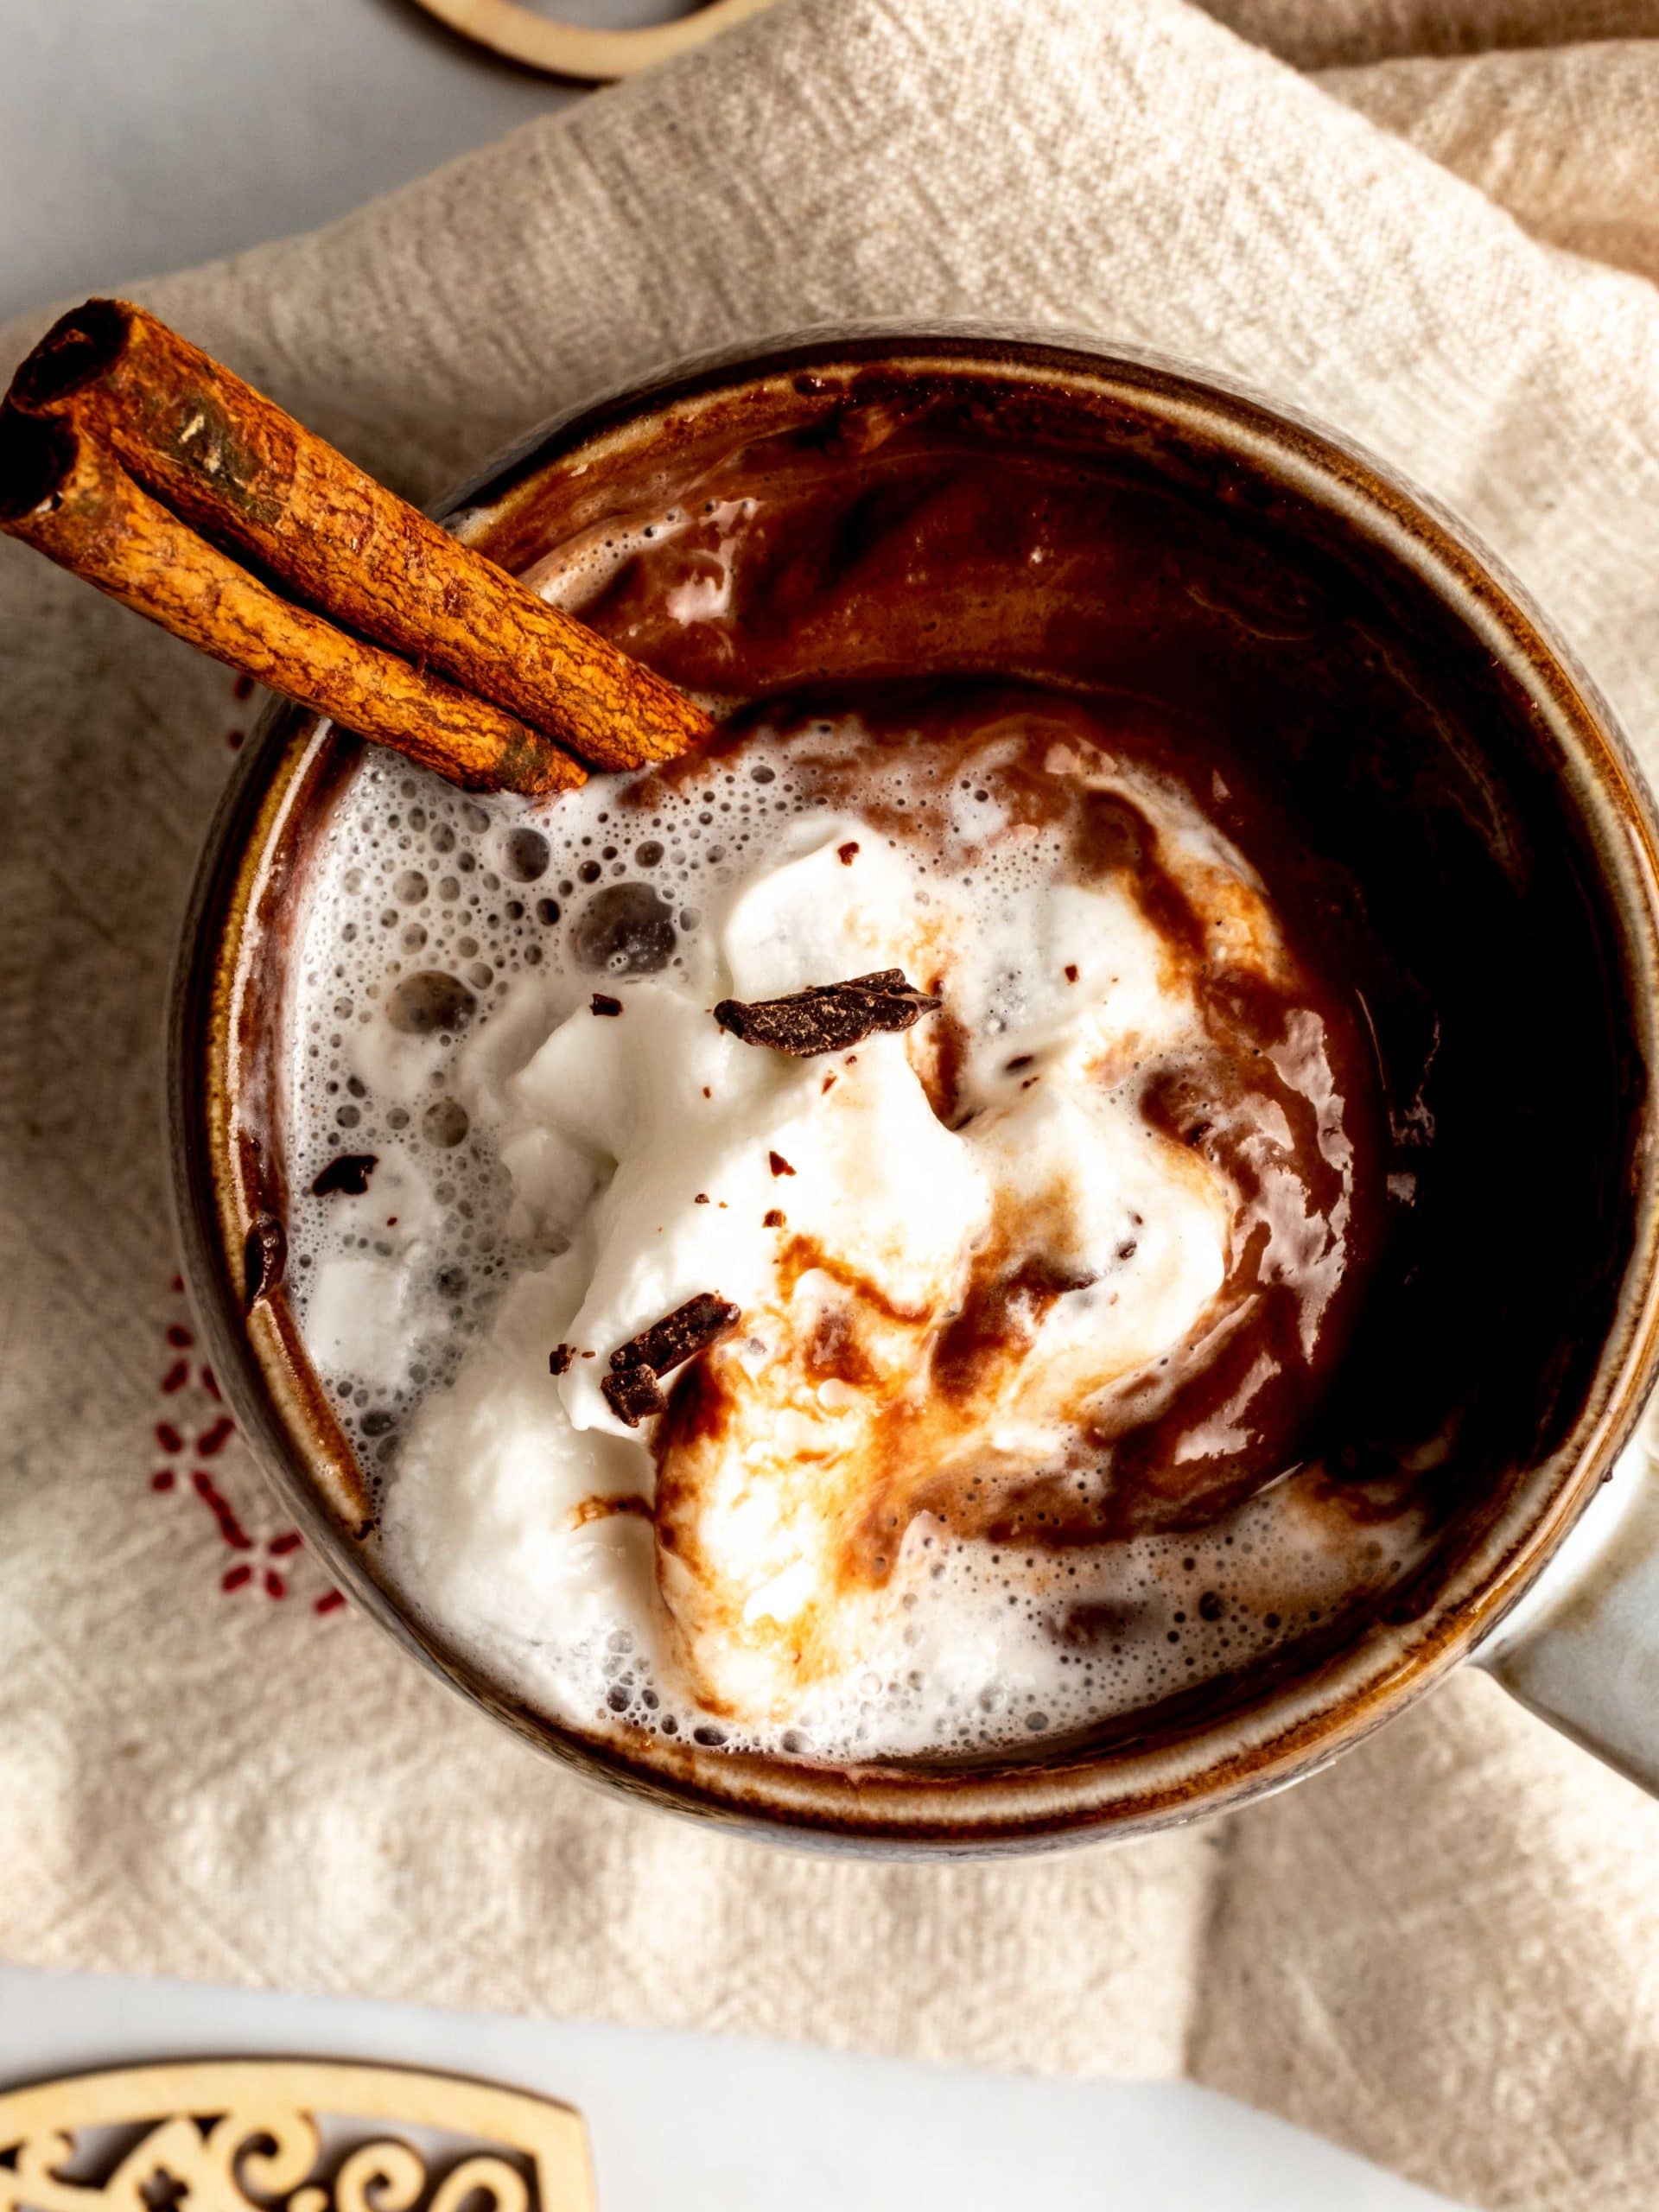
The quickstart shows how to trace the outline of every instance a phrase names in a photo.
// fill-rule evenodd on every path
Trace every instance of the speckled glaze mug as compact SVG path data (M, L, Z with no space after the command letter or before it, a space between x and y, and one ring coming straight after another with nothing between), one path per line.
M863 1850L982 1853L1144 1832L1240 1803L1303 1776L1370 1732L1465 1658L1478 1657L1526 1700L1659 1789L1659 1720L1649 1689L1659 1644L1659 1501L1637 1427L1659 1359L1659 1304L1650 1086L1659 996L1658 832L1650 800L1605 704L1513 582L1452 520L1345 441L1179 365L1079 342L996 331L823 333L697 362L566 415L495 464L442 510L450 527L512 569L524 569L594 518L682 477L698 458L768 435L840 435L868 409L927 409L996 459L1042 449L1174 487L1192 509L1300 559L1336 563L1373 613L1334 632L1329 652L1409 655L1425 715L1472 760L1496 806L1521 789L1575 887L1567 935L1590 950L1567 982L1595 1012L1601 1046L1581 1066L1586 1142L1566 1163L1596 1193L1563 1231L1567 1262L1536 1266L1509 1373L1490 1378L1524 1407L1533 1446L1457 1499L1408 1586L1211 1696L993 1765L880 1764L849 1771L657 1739L650 1748L556 1723L514 1702L404 1604L379 1572L363 1479L309 1366L283 1291L249 1301L286 1206L276 1057L288 931L317 830L360 755L358 741L278 702L246 746L209 836L187 922L171 1018L171 1135L189 1284L215 1365L246 1435L297 1523L365 1611L454 1688L570 1767L645 1799L772 1836ZM1300 633L1255 603L1229 612L1296 683ZM1501 1141L1524 1077L1497 1067L1487 1109Z

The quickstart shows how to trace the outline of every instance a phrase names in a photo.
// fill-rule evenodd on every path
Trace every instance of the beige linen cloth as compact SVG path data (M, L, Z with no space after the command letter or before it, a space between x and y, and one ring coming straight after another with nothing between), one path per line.
M185 884L244 707L216 670L11 544L0 545L5 775L0 1296L0 1949L10 1959L753 2031L1064 2073L1191 2075L1271 2107L1480 2205L1648 2212L1659 2202L1659 1808L1465 1675L1322 1777L1237 1818L1135 1846L979 1868L840 1864L764 1850L589 1794L424 1678L326 1590L219 1421L176 1292L160 1139L159 1008ZM1007 317L1165 347L1236 374L1356 432L1465 513L1525 576L1602 677L1650 764L1659 746L1659 7L1511 0L1216 0L1215 18L1171 0L787 0L663 73L597 96L332 227L133 290L401 486L424 496L552 409L690 349L839 316ZM0 344L6 370L40 323Z

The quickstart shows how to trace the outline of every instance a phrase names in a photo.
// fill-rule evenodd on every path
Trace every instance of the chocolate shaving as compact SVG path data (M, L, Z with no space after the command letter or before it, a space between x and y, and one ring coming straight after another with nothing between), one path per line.
M744 1043L765 1046L798 1058L847 1050L875 1033L906 1031L924 1014L938 1009L942 1001L912 987L898 968L855 977L843 982L815 986L779 999L752 1002L723 1000L714 1009L716 1022Z
M251 1312L256 1304L270 1296L283 1281L287 1255L286 1235L282 1224L273 1215L260 1213L252 1219L245 1243L245 1310Z
M336 1193L352 1196L361 1195L366 1191L371 1175L378 1164L378 1154L343 1154L334 1160L318 1174L311 1186L314 1196L323 1197Z
M637 1428L645 1419L664 1412L667 1402L649 1368L636 1365L607 1375L601 1382L601 1392L613 1414L630 1428Z
M575 1356L575 1347L562 1342L553 1348L549 1356L549 1371L550 1376L560 1376L569 1370Z
M735 1328L740 1318L740 1308L714 1294L699 1294L612 1352L609 1362L613 1371L644 1365L660 1376L712 1345Z
M770 1171L773 1178L794 1176L796 1172L793 1167L784 1156L774 1149L769 1151L768 1157Z
M633 1516L648 1521L654 1519L655 1505L637 1493L616 1496L590 1495L571 1508L567 1515L566 1528L573 1531L601 1519L620 1516Z
M664 1410L666 1403L655 1378L673 1370L731 1332L740 1319L740 1308L712 1294L700 1294L612 1351L609 1374L601 1381L601 1391L614 1414L630 1427L638 1427L644 1419Z
M594 993L590 1000L590 1011L595 1016L613 1017L620 1015L623 1010L622 1002L615 997L606 994Z

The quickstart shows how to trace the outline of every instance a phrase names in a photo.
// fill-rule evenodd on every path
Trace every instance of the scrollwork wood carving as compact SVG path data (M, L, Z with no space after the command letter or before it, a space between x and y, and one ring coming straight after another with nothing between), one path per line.
M576 2113L544 2099L467 2079L405 2069L289 2061L236 2061L159 2066L81 2075L0 2094L0 2212L591 2212L592 2198L584 2127ZM120 2130L119 2146L99 2162L94 2131ZM420 2148L403 2131L425 2138Z

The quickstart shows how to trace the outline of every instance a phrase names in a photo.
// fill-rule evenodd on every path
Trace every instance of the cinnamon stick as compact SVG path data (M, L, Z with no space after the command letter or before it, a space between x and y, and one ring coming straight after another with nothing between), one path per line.
M580 784L585 773L580 765L495 705L342 632L310 611L287 602L152 499L98 442L68 423L25 416L0 411L0 526L201 650L364 735L394 747L466 788L538 794Z
M61 318L20 367L10 400L23 413L72 419L107 443L134 479L211 538L231 544L345 626L429 664L594 766L620 770L677 756L710 734L709 719L686 696L412 508L220 364L135 304L98 298Z

